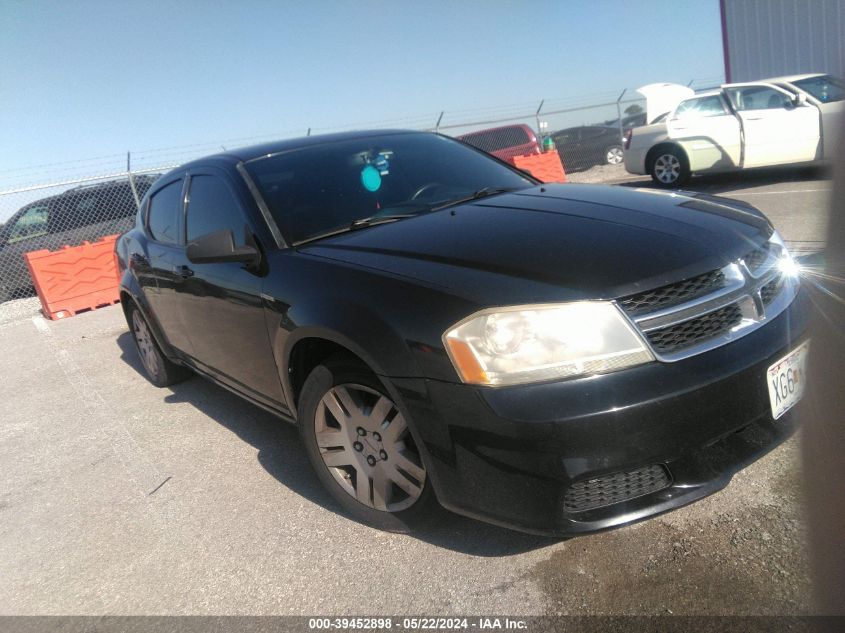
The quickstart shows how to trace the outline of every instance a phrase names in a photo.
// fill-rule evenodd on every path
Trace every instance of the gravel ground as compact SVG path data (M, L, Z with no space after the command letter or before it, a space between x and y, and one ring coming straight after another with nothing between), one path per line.
M40 300L36 297L20 299L0 303L0 328L4 325L22 320L40 314L41 308Z
M624 165L603 165L595 166L587 170L567 173L567 181L575 183L584 183L597 184L621 182L625 180L634 178L638 179L642 178L638 176L633 176L625 171Z
M632 527L564 541L523 535L445 513L435 526L410 536L383 534L346 519L314 479L293 428L198 377L168 389L156 389L144 378L118 305L52 323L37 316L38 300L29 299L0 305L0 469L0 614L522 614L628 614L797 615L813 613L802 503L798 438L794 438L736 476L728 488L696 504ZM723 181L698 182L699 187L750 200L765 210L788 239L819 243L823 238L828 182L808 176L795 180L758 180L731 188Z

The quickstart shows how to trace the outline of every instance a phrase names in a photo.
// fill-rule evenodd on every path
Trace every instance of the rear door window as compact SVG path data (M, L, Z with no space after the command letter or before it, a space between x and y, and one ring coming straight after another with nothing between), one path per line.
M182 183L181 179L167 185L155 193L150 201L147 224L149 232L152 238L157 241L170 244L180 244L180 232L179 227L183 216Z
M688 118L718 116L726 114L721 98L717 94L709 96L686 100L679 104L675 113L675 118Z
M122 183L112 187L105 188L98 192L98 210L95 216L97 222L101 222L107 220L117 220L123 218L134 216L137 211L135 199L131 189L127 183ZM146 190L139 192L139 198Z
M49 224L49 232L53 234L78 229L102 221L97 219L98 211L101 215L104 211L99 208L97 196L94 191L63 197L57 200L57 207L51 216Z

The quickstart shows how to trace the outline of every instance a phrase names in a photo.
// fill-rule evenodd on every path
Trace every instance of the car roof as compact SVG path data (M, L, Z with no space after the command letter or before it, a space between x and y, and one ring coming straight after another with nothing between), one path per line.
M394 129L385 129L383 130L374 130L354 131L301 137L276 141L230 150L200 158L183 164L174 169L171 173L198 165L203 165L216 162L230 164L247 161L274 154L328 143L379 136L403 134L421 134L425 133L418 130Z
M51 203L73 197L78 196L85 195L93 191L95 192L117 187L129 187L128 180L124 177L101 182L85 183L70 188L56 194L35 200L21 207L14 215L21 213L35 206ZM158 177L152 175L142 174L135 176L136 182L139 180L147 181L151 184Z

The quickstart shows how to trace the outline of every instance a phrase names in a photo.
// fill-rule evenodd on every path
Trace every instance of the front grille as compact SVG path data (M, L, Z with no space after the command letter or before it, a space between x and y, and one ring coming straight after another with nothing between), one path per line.
M671 481L668 471L663 465L656 464L625 472L615 473L573 484L566 492L564 499L564 509L568 512L581 512L609 505L636 498L660 490L669 486Z
M628 296L619 300L619 304L631 315L637 315L680 304L708 294L724 287L725 281L725 276L722 270L715 270L698 276L652 290Z
M787 308L798 293L800 284L779 272L779 267L774 265L782 247L776 244L768 243L751 250L743 257L721 268L682 281L617 299L618 304L631 319L649 345L657 360L664 362L675 362L726 344L763 326Z
M769 243L755 249L744 256L743 259L746 265L751 272L756 272L767 259L769 252Z
M656 351L663 353L670 353L678 351L702 341L714 338L728 331L742 321L742 315L740 307L736 304L732 304L695 318L673 325L647 332L646 336Z
M783 285L783 277L779 275L779 277L767 283L761 288L760 293L761 299L764 306L768 306L779 293Z

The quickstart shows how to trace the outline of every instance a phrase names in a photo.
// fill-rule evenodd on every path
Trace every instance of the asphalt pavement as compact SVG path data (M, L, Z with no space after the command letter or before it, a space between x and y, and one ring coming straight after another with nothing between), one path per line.
M157 389L145 379L118 305L52 323L37 314L37 300L0 305L0 582L0 614L557 614L812 614L797 437L737 475L727 489L691 506L628 528L566 541L529 536L444 513L432 528L407 536L377 532L345 518L313 476L294 428L196 376L174 388ZM817 171L757 174L695 181L688 187L746 200L765 210L790 244L814 249L823 243L830 182ZM641 186L647 182L626 178L625 185Z

